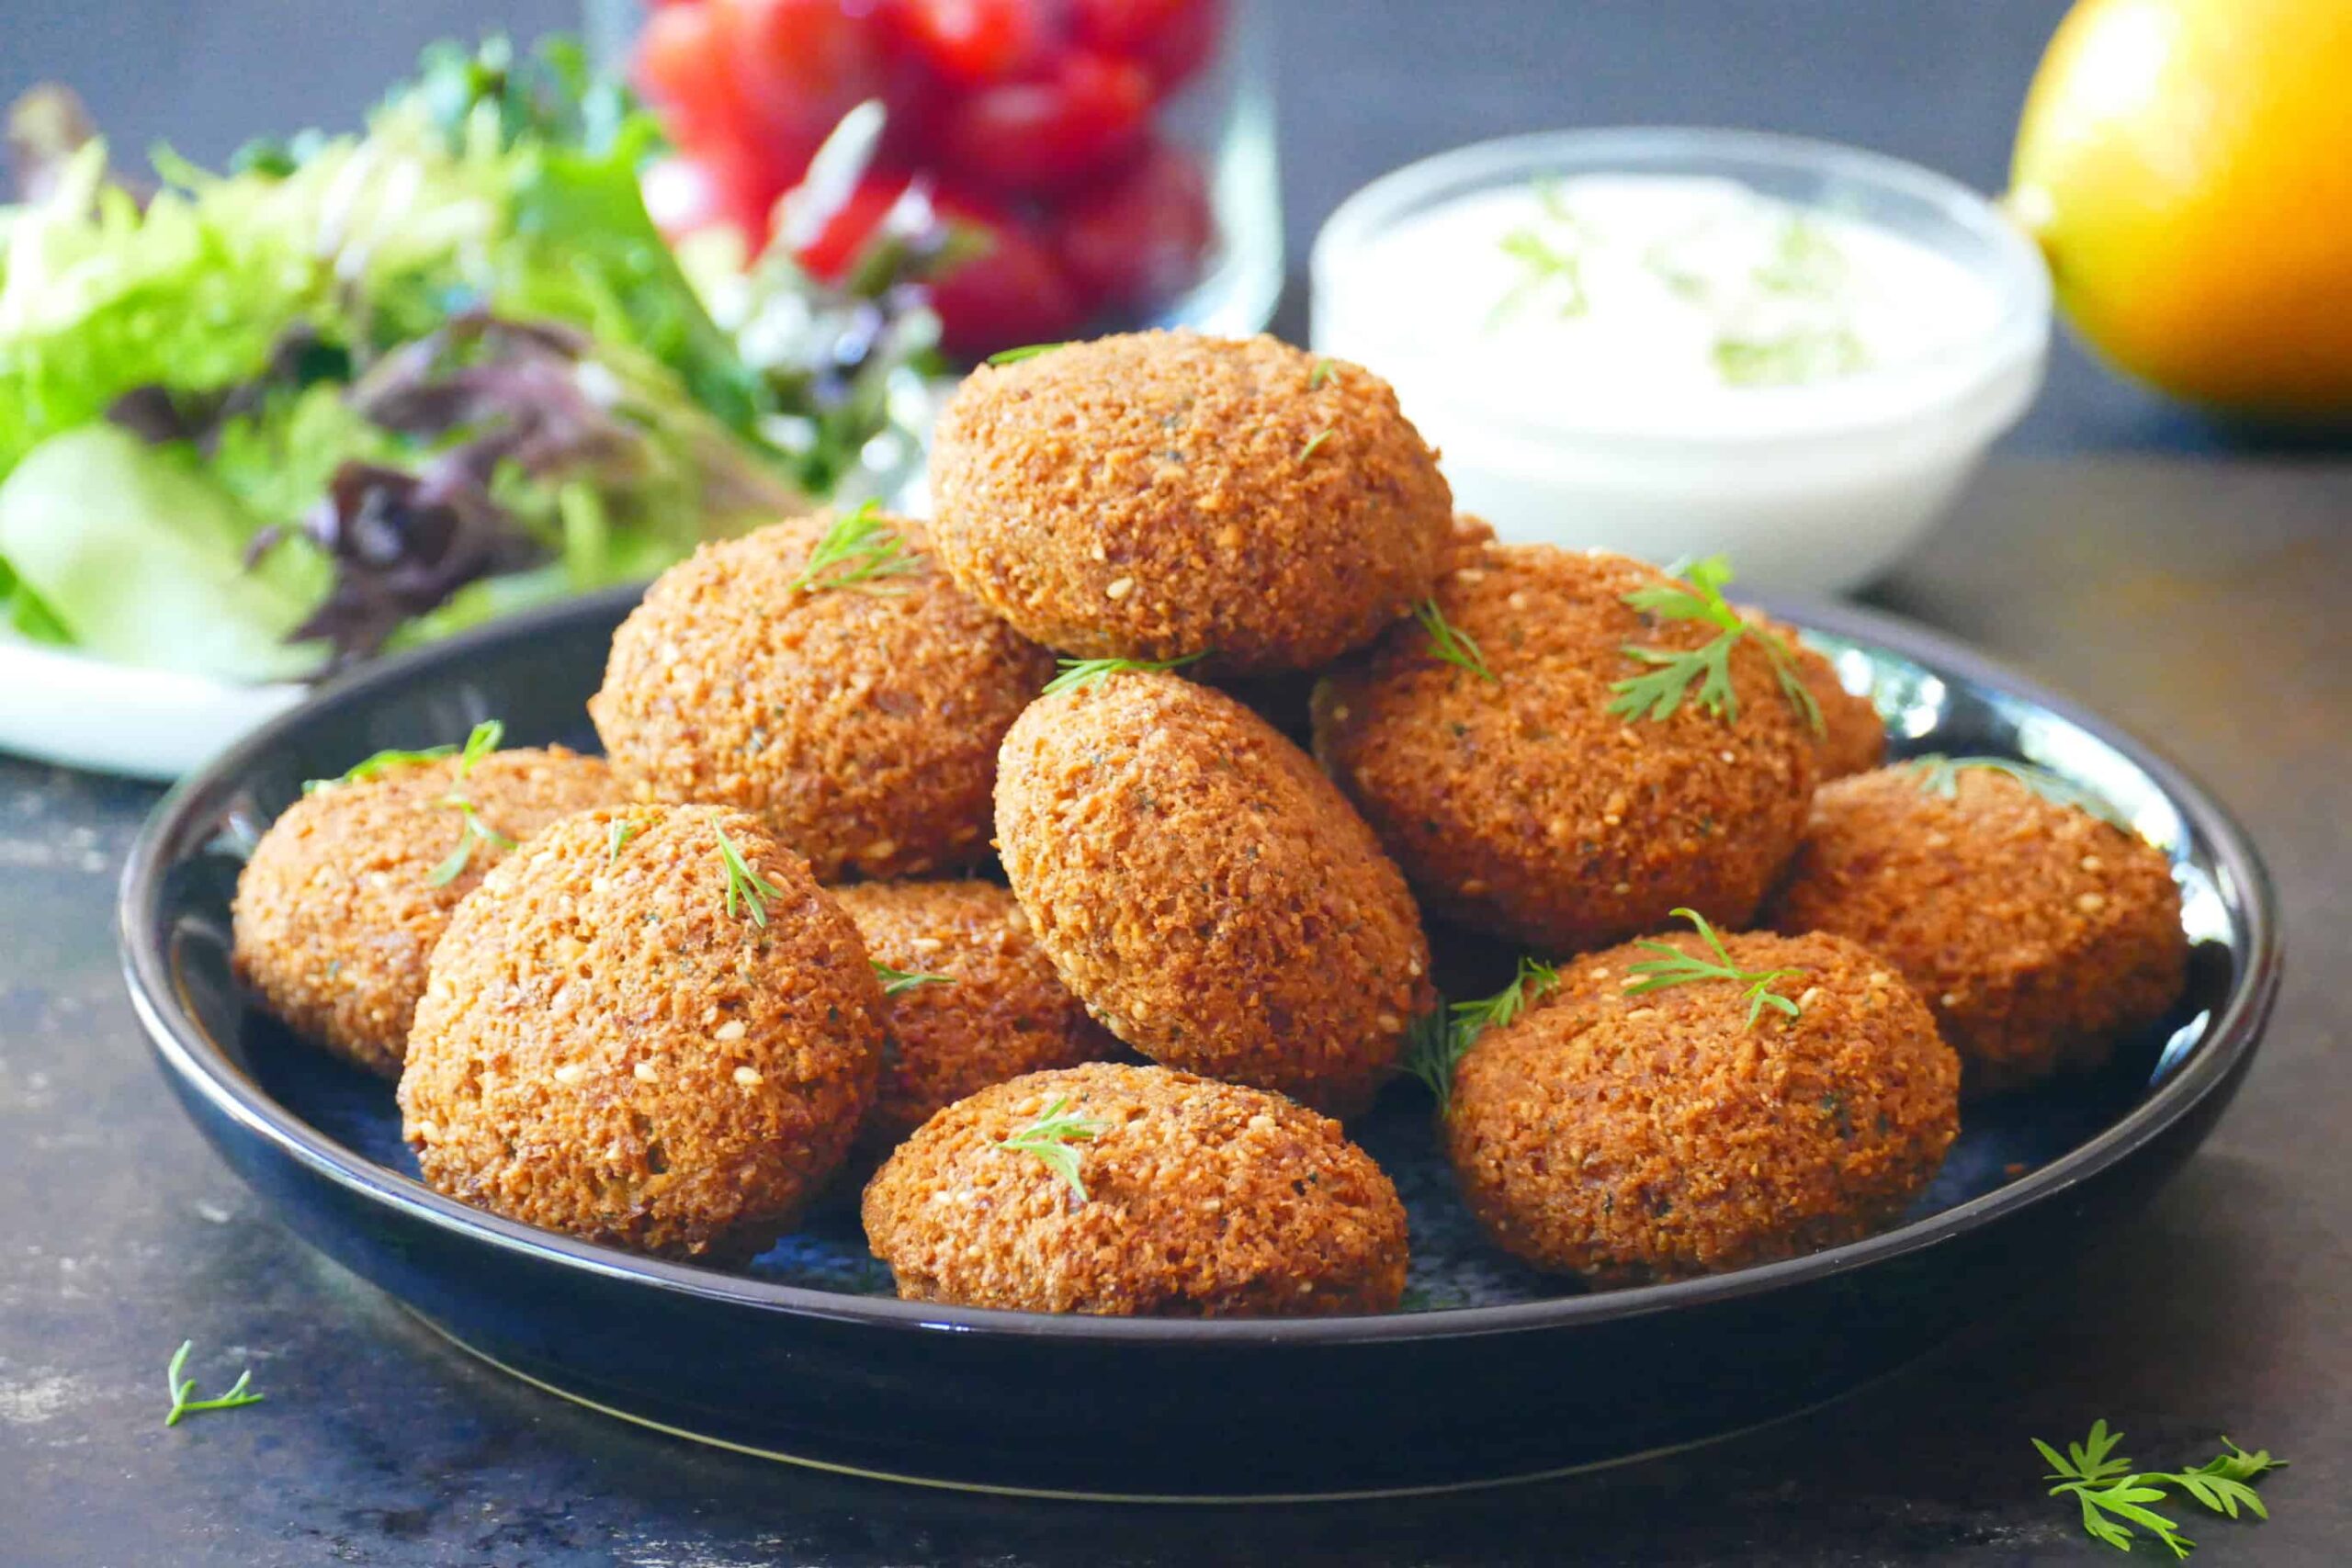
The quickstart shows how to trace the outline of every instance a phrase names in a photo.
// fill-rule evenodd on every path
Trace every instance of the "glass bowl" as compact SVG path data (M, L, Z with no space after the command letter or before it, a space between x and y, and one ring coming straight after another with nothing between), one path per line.
M1912 547L1939 519L1994 439L2019 419L2040 386L2046 356L2052 299L2041 255L1993 204L1956 182L1914 164L1853 149L1777 135L1705 129L1636 128L1544 133L1479 143L1405 166L1348 198L1322 228L1310 260L1315 347L1364 364L1393 382L1407 412L1441 452L1460 508L1490 520L1505 539L1613 548L1657 560L1724 551L1734 558L1746 589L1829 592L1867 581ZM1725 387L1710 396L1662 398L1629 387L1532 400L1498 382L1365 261L1397 225L1466 195L1583 175L1700 176L1734 180L1764 196L1885 230L1956 264L1988 291L1989 329L1928 353L1825 380L1786 386Z

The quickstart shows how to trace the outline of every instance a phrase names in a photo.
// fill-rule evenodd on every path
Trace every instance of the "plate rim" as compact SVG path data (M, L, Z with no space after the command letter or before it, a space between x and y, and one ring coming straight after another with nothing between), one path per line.
M2140 1105L2090 1139L2005 1186L1931 1215L1834 1248L1719 1275L1520 1303L1355 1316L1184 1319L1065 1314L937 1304L821 1290L638 1256L469 1207L357 1154L297 1117L224 1053L182 1003L167 946L151 931L169 857L198 805L323 709L351 703L491 646L528 639L555 625L613 616L643 594L633 585L533 608L368 665L331 682L235 743L175 786L153 810L127 860L117 894L117 931L122 972L137 1016L162 1068L282 1156L365 1201L469 1242L522 1254L531 1261L753 1311L886 1331L1149 1343L1164 1347L1329 1346L1478 1337L1577 1327L1713 1305L1887 1264L2053 1200L2132 1155L2228 1083L2257 1046L2277 994L2284 955L2274 886L2248 835L2229 811L2159 749L2073 700L1957 639L1899 616L1844 603L1775 601L1764 608L1798 626L1875 647L1999 689L2082 728L2145 770L2196 833L2212 844L2215 868L2238 886L2246 920L2248 966L2188 1062Z

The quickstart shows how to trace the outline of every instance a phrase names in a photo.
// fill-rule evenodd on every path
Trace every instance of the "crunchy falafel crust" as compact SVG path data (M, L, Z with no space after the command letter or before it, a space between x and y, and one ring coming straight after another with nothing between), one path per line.
M1965 1064L1969 1093L1989 1093L2105 1063L2118 1036L2154 1023L2184 990L2188 959L2179 889L2162 850L2076 807L2056 804L1995 769L1958 768L1947 800L1914 768L1901 764L1836 782L1817 795L1807 836L1766 917L1777 930L1824 930L1849 936L1884 956L1919 990Z
M1184 332L1149 332L1076 344L1007 367L977 368L943 412L932 457L939 554L960 583L1031 638L1076 655L1163 660L1209 654L1201 674L1248 675L1314 669L1371 637L1428 593L1452 525L1451 494L1432 454L1379 378L1347 361L1325 360L1267 337L1228 341Z
M1442 1132L1468 1205L1496 1245L1540 1267L1620 1285L1730 1270L1856 1240L1893 1223L1932 1179L1957 1132L1958 1063L1925 1006L1887 964L1842 937L1749 934L1724 938L1735 964L1747 970L1799 969L1774 987L1802 1003L1797 1020L1768 1009L1751 1030L1743 986L1702 981L1628 997L1627 966L1656 955L1630 944L1574 961L1555 995L1476 1043L1460 1064ZM1708 951L1693 933L1665 939L1687 953Z
M1815 740L1817 782L1823 783L1875 769L1883 761L1886 741L1884 724L1870 696L1848 691L1832 661L1825 654L1798 641L1794 629L1774 624L1794 652L1798 675L1817 704L1824 722Z
M1429 950L1410 893L1362 820L1304 753L1235 699L1169 674L1129 671L1038 700L1008 733L1001 761L996 807L1003 863L1015 892L1066 984L1114 1034L1164 1065L1278 1090L1340 1115L1369 1105L1415 1018L1433 1003Z
M869 1243L910 1300L1047 1312L1179 1316L1321 1315L1393 1311L1401 1297L1408 1258L1406 1213L1390 1180L1331 1121L1278 1095L1158 1067L1098 1064L1024 1077L984 1090L934 1116L895 1154L865 1189L862 1213ZM1106 1124L1092 1138L1069 1142L1087 1196L1084 1201L1035 1155L1001 1145L1062 1100L1067 1115Z
M850 874L901 877L986 858L995 750L1007 727L1054 671L1052 655L1023 639L956 587L929 558L920 525L884 518L915 553L919 570L862 586L798 590L794 585L831 521L821 514L770 525L738 539L707 546L663 575L616 634L604 685L589 706L619 781L636 800L729 804L757 814L829 884Z
M1589 951L1667 924L1676 906L1694 906L1728 927L1745 924L1800 837L1815 777L1815 734L1781 692L1770 657L1752 637L1735 644L1728 661L1738 706L1736 721L1708 714L1690 694L1665 720L1612 716L1611 685L1646 668L1622 651L1627 644L1690 650L1708 643L1719 627L1691 621L1654 621L1623 603L1624 592L1671 581L1629 557L1487 544L1473 561L1461 558L1435 595L1445 620L1476 643L1495 681L1437 659L1423 626L1402 624L1318 686L1314 703L1316 753L1373 826L1433 914L1556 954Z
M1119 1043L1092 1020L1063 984L1012 892L992 883L967 882L865 883L840 888L834 897L858 928L871 960L907 973L944 976L946 983L919 985L886 998L888 1034L877 1097L860 1129L859 1145L877 1154L888 1152L937 1111L986 1087L1031 1072L1075 1066L1117 1054Z
M617 800L617 791L603 761L553 747L496 751L478 761L459 784L457 758L391 767L375 778L318 789L291 804L261 837L241 874L232 905L234 970L293 1031L368 1070L388 1077L399 1075L429 954L459 902L508 852L494 840L477 839L461 872L436 886L432 876L458 846L466 822L448 798L456 792L474 803L481 825L519 843L561 816Z
M745 1260L774 1241L841 1161L873 1096L883 1033L883 998L854 927L801 863L745 812L709 807L605 808L565 818L501 865L462 903L435 953L399 1093L404 1133L436 1190L514 1219L657 1255L729 1262ZM718 834L775 892L729 908L729 880Z

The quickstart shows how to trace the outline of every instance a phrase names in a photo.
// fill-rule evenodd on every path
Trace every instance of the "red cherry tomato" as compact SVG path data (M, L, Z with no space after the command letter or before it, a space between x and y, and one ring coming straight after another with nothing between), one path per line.
M831 284L845 276L865 249L867 240L905 191L910 179L904 175L869 175L863 178L811 240L798 248L797 257L810 273Z
M968 85L1002 80L1033 66L1046 55L1048 39L1035 0L898 0L899 27L928 64L952 81Z
M847 112L866 98L885 95L893 85L889 39L872 0L707 0L717 17L726 66L735 81L748 121L766 141L766 152L795 179L805 170L808 158Z
M726 62L725 18L713 7L706 5L673 5L650 14L637 43L633 74L639 92L659 107L673 141L686 147L742 141L749 128L743 102Z
M1212 53L1222 25L1221 0L1070 0L1076 38L1086 46L1140 62L1149 70L1162 94L1171 90L1196 73Z
M1205 179L1196 163L1180 149L1158 145L1130 168L1070 202L1056 219L1057 251L1070 277L1102 302L1126 310L1165 305L1197 280L1215 230Z
M702 151L662 158L644 170L641 181L648 213L662 234L671 241L718 225L731 226L755 249L764 243L772 209L784 186L755 159L738 147L721 144Z
M1132 149L1145 129L1152 95L1150 76L1134 62L1079 50L1060 58L1043 79L1004 83L980 89L945 109L938 131L940 155L955 168L994 188L1024 193L1049 192L1116 164Z
M1064 273L1047 245L1024 224L985 203L945 193L933 199L943 216L978 233L988 248L954 267L932 284L933 302L942 321L942 346L953 356L970 359L1007 347L1069 337L1083 323L1087 303Z

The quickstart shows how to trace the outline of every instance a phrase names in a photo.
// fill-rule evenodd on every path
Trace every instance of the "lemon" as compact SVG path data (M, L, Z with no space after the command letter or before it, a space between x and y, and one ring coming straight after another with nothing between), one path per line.
M2322 418L2352 415L2352 0L2080 0L2060 26L2030 86L2015 150L2007 206L2044 249L2063 309L2084 337L2120 368L2182 399L2251 412Z

